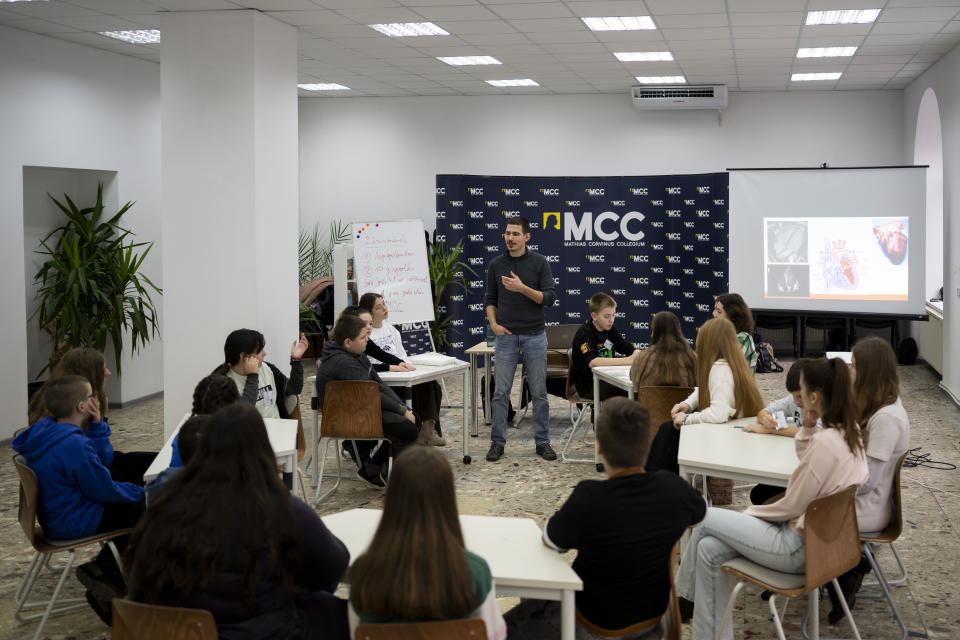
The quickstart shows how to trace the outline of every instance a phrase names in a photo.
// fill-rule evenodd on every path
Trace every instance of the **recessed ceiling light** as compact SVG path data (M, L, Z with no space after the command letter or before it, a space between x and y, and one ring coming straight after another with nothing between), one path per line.
M879 9L853 9L851 10L841 10L811 11L807 13L805 25L811 25L854 24L863 24L875 22L881 10Z
M636 79L640 84L686 84L685 76L637 76Z
M856 45L847 47L828 47L806 48L799 48L796 58L834 57L849 57L854 55L857 49Z
M638 62L661 61L670 61L674 60L671 52L667 51L661 51L659 52L615 52L614 54L617 59L623 62Z
M45 2L49 0L0 0L0 3L7 3L28 2L35 2L40 1Z
M456 66L481 65L498 65L502 64L500 61L490 56L455 56L451 57L438 57L437 59L449 65Z
M486 80L487 83L496 87L509 87L532 86L540 86L537 82L531 79L507 79L505 80Z
M791 77L791 81L813 81L836 80L840 78L842 74L841 72L825 72L823 73L794 73Z
M653 30L657 28L650 16L623 16L621 17L582 17L581 19L592 31L613 31L636 30Z
M306 84L297 84L298 88L310 91L330 91L349 90L349 87L335 83L311 83Z
M152 30L134 30L97 32L101 35L135 44L152 44L159 43L161 39L161 31L154 29Z
M425 22L419 23L412 22L408 23L371 24L367 26L390 37L410 37L427 36L450 35L447 31L430 22Z

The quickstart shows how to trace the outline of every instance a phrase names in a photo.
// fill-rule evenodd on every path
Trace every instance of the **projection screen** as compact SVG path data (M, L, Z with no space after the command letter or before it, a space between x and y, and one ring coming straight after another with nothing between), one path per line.
M752 169L730 170L730 265L730 291L740 293L753 308L776 310L913 316L924 315L924 260L925 166L841 169Z

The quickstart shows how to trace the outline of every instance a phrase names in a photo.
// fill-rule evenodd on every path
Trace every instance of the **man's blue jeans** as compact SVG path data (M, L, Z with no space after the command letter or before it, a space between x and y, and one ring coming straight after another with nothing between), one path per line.
M534 334L506 334L496 337L495 350L495 389L492 400L492 420L491 439L493 443L505 444L509 395L511 390L517 366L522 359L526 369L528 386L532 397L534 434L536 445L549 444L549 405L546 383L546 362L547 342L545 330Z

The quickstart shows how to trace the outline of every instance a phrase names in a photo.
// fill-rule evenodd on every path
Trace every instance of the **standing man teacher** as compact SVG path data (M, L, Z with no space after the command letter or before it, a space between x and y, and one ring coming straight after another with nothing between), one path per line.
M525 247L530 238L530 224L523 216L508 218L504 235L507 251L493 260L488 269L485 299L487 319L496 337L495 350L495 389L492 400L491 446L486 456L487 461L497 461L503 456L506 439L508 404L517 365L522 357L533 404L533 419L536 453L546 460L554 460L558 457L549 444L549 407L546 384L546 358L547 344L543 309L554 304L556 297L554 280L546 257Z

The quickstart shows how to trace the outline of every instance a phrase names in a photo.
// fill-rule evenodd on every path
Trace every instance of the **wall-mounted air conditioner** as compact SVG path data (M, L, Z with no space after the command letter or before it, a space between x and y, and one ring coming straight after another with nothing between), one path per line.
M728 106L728 91L726 85L681 86L675 85L641 85L631 87L632 100L635 107L642 110L655 109L723 109Z

